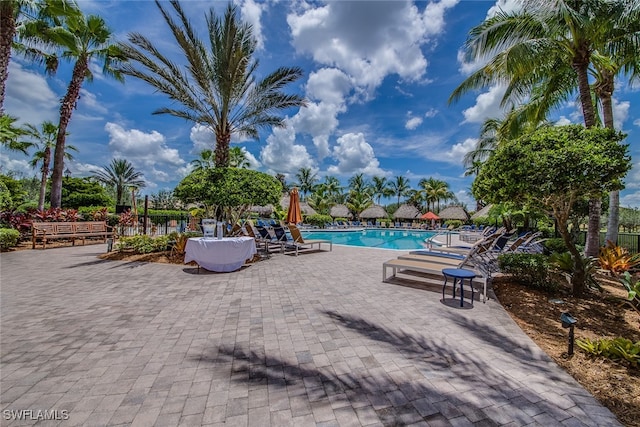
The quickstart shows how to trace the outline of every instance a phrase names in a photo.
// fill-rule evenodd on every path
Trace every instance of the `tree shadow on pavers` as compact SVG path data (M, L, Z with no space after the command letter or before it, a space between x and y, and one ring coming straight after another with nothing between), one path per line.
M399 353L399 357L404 357L416 364L419 370L427 375L454 377L465 382L471 391L477 391L492 402L497 402L501 408L517 412L527 408L527 414L537 414L544 412L557 419L558 423L569 415L566 409L571 408L571 414L587 425L599 425L577 404L592 397L586 390L576 387L576 383L558 367L540 350L535 347L526 347L520 342L481 322L449 315L450 321L456 323L494 349L485 350L478 354L450 348L445 341L438 342L423 335L416 336L402 331L395 331L372 323L364 319L342 314L332 311L323 311L324 314L369 339L387 344ZM464 389L455 399L465 401ZM499 416L493 420L500 424L505 423L504 418ZM502 357L510 358L509 365L502 364ZM559 402L554 401L550 394L555 394ZM519 425L521 420L511 420L507 422L514 422ZM595 408L595 415L602 414ZM509 356L512 352L515 356L515 360Z
M290 407L293 417L303 404L299 399L305 399L308 407L307 413L311 413L314 406L337 409L351 407L356 410L364 408L373 409L381 423L386 426L402 426L424 421L430 422L439 421L439 425L449 425L447 419L465 415L454 406L458 405L468 407L469 403L451 396L445 396L425 380L421 382L395 379L388 375L361 375L351 372L339 374L331 367L316 367L312 362L301 364L293 364L278 358L246 351L238 346L234 348L222 346L217 349L215 357L202 356L196 359L200 362L208 362L217 367L226 366L231 366L231 381L246 383L254 388L263 387L268 390L279 389L286 393L292 400L296 399L296 408ZM489 425L493 425L478 406L472 410Z
M334 311L322 311L322 313L339 322L348 328L359 333L367 338L388 344L405 354L412 354L423 355L427 352L440 357L451 358L451 350L442 345L437 343L433 340L428 339L425 335L415 336L402 331L394 331L388 328L374 324L365 319L348 315L341 314ZM500 353L516 353L522 363L530 365L550 376L551 371L546 362L546 357L542 364L540 358L543 352L535 352L530 348L523 347L522 342L517 341L512 338L501 333L491 326L473 320L451 315L449 321L456 324L476 337L481 338L483 344L487 344L493 347ZM484 368L485 364L490 365L489 361L480 360L476 363L478 368ZM454 359L454 363L460 363Z

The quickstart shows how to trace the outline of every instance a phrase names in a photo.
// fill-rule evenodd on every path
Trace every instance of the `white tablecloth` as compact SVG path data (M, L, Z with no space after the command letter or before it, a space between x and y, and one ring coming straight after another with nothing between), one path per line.
M219 239L211 238L198 237L196 238L189 238L186 246L184 264L194 260L202 267L210 271L223 272L230 272L241 268L245 261L252 258L257 253L254 239L251 237L232 237Z

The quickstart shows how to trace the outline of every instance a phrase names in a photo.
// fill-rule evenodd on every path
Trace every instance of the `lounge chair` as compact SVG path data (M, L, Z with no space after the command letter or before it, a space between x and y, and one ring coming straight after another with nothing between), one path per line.
M321 243L328 243L330 246L330 252L332 249L332 241L330 240L319 239L305 240L302 236L298 228L294 225L289 225L289 230L291 234L292 240L286 242L285 247L291 248L295 250L295 255L298 256L299 250L301 248L307 248L311 249L314 245L318 244L318 249L321 249Z

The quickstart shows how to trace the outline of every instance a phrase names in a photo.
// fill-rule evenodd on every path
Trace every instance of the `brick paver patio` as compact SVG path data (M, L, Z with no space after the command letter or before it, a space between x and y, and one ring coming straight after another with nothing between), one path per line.
M13 252L1 254L1 425L34 425L39 417L64 419L55 421L38 421L38 425L231 426L330 426L417 425L430 426L619 425L614 416L552 361L516 325L494 299L463 309L440 301L442 293L381 282L381 263L397 256L399 252L334 246L333 251L298 256L277 255L231 274L199 273L187 266L106 261L95 258L107 248L99 245Z

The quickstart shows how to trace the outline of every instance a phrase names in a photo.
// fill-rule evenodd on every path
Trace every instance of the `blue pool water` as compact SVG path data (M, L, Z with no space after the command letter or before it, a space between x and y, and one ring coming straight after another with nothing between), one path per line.
M435 232L414 230L392 230L370 229L362 230L343 230L339 231L323 230L301 230L302 234L305 239L323 239L330 240L335 244L363 247L367 247L387 249L408 250L422 249L426 248L425 239L434 236Z

